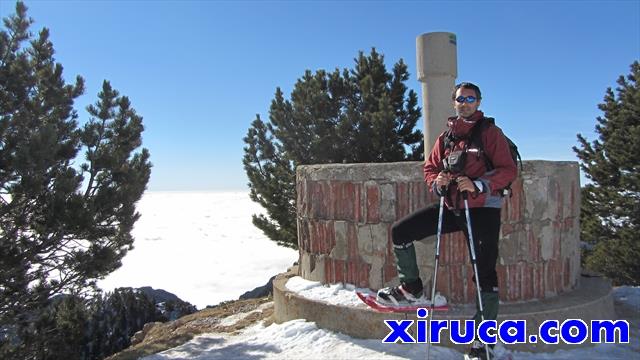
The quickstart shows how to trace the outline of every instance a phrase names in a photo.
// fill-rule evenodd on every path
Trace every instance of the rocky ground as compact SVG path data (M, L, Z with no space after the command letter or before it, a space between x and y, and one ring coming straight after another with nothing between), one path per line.
M135 334L130 347L108 358L110 360L130 360L153 354L184 344L199 334L215 332L220 333L236 333L250 325L263 320L267 326L272 320L273 308L273 300L267 296L262 298L232 301L226 302L214 307L208 308L167 323L149 323L144 326L143 330Z

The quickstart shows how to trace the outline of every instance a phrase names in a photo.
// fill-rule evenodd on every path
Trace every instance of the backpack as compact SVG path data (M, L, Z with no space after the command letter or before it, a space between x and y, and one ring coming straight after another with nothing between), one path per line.
M484 148L482 140L482 132L487 128L491 126L495 126L495 119L491 117L485 117L482 119L478 120L472 129L469 136L470 144L474 144L479 150L483 157L488 172L495 168L490 159L486 156L484 156ZM520 171L522 171L522 160L516 144L508 137L503 133L508 144L511 156L516 166L520 165ZM451 140L455 139L450 129L445 134L445 144L451 144ZM512 195L511 186L510 182L502 191L503 197L507 194Z

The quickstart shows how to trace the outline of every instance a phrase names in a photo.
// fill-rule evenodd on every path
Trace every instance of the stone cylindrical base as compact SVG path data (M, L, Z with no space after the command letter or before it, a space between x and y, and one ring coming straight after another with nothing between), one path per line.
M422 162L402 162L375 164L339 164L300 166L297 171L298 234L300 254L300 275L306 279L326 283L342 282L375 289L397 283L397 275L390 234L391 225L398 219L438 200L427 188L423 180ZM497 267L501 300L510 302L549 298L574 289L577 285L580 272L579 219L580 194L578 162L524 161L524 170L512 187L514 196L504 198L499 256ZM459 232L443 236L437 289L453 303L471 303L475 301L475 287L464 235ZM434 266L435 236L416 242L420 274L426 285L430 284Z

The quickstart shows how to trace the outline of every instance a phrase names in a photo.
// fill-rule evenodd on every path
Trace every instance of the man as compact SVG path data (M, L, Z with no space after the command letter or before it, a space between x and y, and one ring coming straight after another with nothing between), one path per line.
M468 238L462 192L467 193L485 320L496 320L498 311L498 285L496 267L503 190L517 177L517 167L511 155L509 145L501 130L493 124L482 124L480 136L483 145L474 144L470 138L474 126L485 120L483 112L478 110L481 102L481 90L473 83L461 83L455 87L452 98L457 116L449 118L447 123L448 129L439 136L424 166L424 177L431 190L446 198L442 222L442 234L462 230ZM413 241L437 234L439 204L434 204L398 220L392 227L392 238L400 282L399 286L384 288L378 291L378 301L389 304L420 301L424 299L423 286L419 274ZM481 342L474 342L470 354L484 358L485 351ZM477 325L481 318L479 309L473 318Z

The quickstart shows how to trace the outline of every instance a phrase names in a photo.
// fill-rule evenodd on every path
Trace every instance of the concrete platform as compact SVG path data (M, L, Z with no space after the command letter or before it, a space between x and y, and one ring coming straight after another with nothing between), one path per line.
M416 314L387 314L375 312L364 304L356 306L340 306L306 298L288 290L285 285L288 279L299 274L295 267L288 272L277 276L273 283L274 311L275 320L279 323L300 318L314 322L320 327L359 338L383 339L390 332L384 319L417 319ZM544 320L559 320L561 324L565 319L582 319L588 324L593 320L616 320L609 280L595 277L582 277L576 290L550 299L526 302L501 304L498 322L508 319L513 320L526 320L528 335L537 334L538 327ZM507 345L508 349L520 351L539 352L550 352L561 349L571 349L591 345L587 342L580 345L570 345L562 343L555 345L540 343ZM476 309L471 305L451 305L448 312L436 312L434 320L470 319ZM440 345L451 347L461 351L465 349L465 345L455 345L450 342L448 330L442 330L443 341ZM410 330L415 335L416 328L414 324Z

